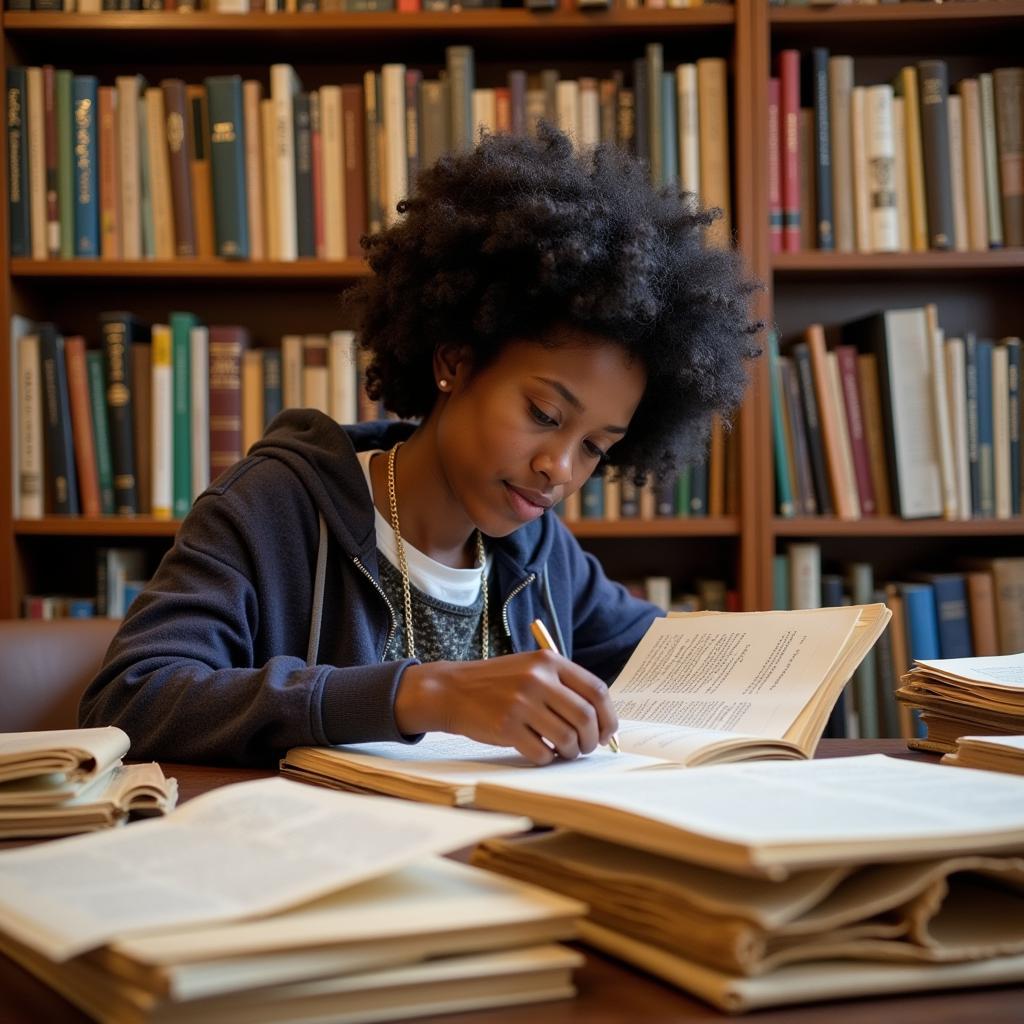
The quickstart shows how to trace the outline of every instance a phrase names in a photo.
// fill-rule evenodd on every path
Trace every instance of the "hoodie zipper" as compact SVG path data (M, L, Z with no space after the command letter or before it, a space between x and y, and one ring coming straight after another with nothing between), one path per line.
M516 585L505 600L502 609L502 619L506 636L511 639L511 631L508 618L508 608L511 601L529 585L537 579L536 573L532 573Z
M382 662L390 647L397 628L397 617L393 606L383 589L366 567L362 563L358 557L353 557L354 564L369 581L384 601L389 611L390 619L390 625L385 645L380 657Z

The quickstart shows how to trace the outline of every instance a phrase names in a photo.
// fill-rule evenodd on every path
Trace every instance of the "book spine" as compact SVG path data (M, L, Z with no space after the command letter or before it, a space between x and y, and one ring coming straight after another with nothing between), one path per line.
M166 260L174 259L175 252L174 220L170 164L167 142L167 128L163 92L158 86L145 89L146 129L144 141L147 151L147 163L149 171L149 191L153 225L153 251L156 258Z
M75 204L73 139L72 90L73 75L69 70L57 70L56 75L56 114L58 138L58 195L60 230L60 258L67 259L74 258L74 208Z
M880 516L890 516L893 510L887 470L883 415L876 355L869 353L857 355L858 386L873 489L875 496L876 513Z
M385 142L385 160L381 170L382 174L381 193L382 225L388 227L395 223L398 217L397 205L408 193L408 170L406 80L406 65L398 63L383 65L380 75L381 104L379 115Z
M115 506L117 514L136 514L139 510L136 485L132 430L133 407L132 401L131 348L133 326L130 318L124 314L101 314L101 328L104 346L106 378L106 390L112 461L114 473Z
M96 459L101 514L112 515L115 511L115 502L107 408L105 394L105 374L103 353L99 351L87 351L86 356L94 447Z
M195 231L195 218L192 199L191 164L191 134L189 130L188 99L185 84L181 79L166 79L161 82L165 115L166 146L169 157L169 170L172 200L175 253L178 257L190 258L197 255Z
M58 124L56 104L56 74L53 65L44 65L42 69L43 83L45 139L46 217L46 249L48 258L58 258L61 246L59 200L59 153Z
M861 511L864 515L876 515L877 511L865 433L863 415L858 383L857 364L857 352L853 346L840 345L836 350L846 414L854 470Z
M949 152L948 157L949 166L954 228L953 249L958 252L967 252L970 247L966 188L963 157L964 149L962 101L959 94L951 94L947 98Z
M908 191L907 144L905 129L905 102L902 96L894 96L892 107L893 139L894 147L894 184L897 208L898 234L899 241L898 246L900 252L909 252L911 248L911 230L910 199Z
M812 474L819 509L822 515L832 515L835 507L828 470L820 419L818 411L819 405L815 387L810 351L806 343L801 343L794 346L792 353L800 387L804 417L807 432Z
M981 516L981 473L979 457L979 415L978 342L973 332L968 332L965 339L965 369L966 401L967 445L967 458L969 469L971 501L971 507L975 516Z
M1011 516L1010 477L1009 410L1008 362L1006 346L994 345L992 349L992 386L993 452L994 476L994 507L996 518L1007 519Z
M678 189L679 179L677 121L675 82L674 75L665 71L662 75L662 92L661 103L662 121L660 134L662 154L662 173L665 184ZM580 147L588 149L597 142L593 137L594 119L586 114L589 93L581 90L580 97L581 120L580 125Z
M912 251L923 252L928 250L929 242L927 211L925 196L925 178L920 105L919 101L917 68L911 65L902 68L898 79L897 90L903 99L904 119L904 135L906 142L906 159L908 190L910 202L911 246Z
M138 123L139 161L139 195L141 234L141 251L144 258L150 259L156 257L156 230L154 218L152 187L152 170L150 166L149 123L148 108L145 97L146 87L143 81L136 109L136 116Z
M814 150L816 172L815 191L817 199L817 247L823 251L833 251L835 247L831 157L831 137L829 83L829 51L822 47L815 47L812 52L813 72Z
M851 120L852 89L854 80L853 59L848 56L834 56L829 59L829 106L831 129L831 162L835 249L840 252L855 252L855 233Z
M941 657L938 632L938 621L933 587L926 584L900 584L900 589L904 604L909 645L909 657L911 661L922 660L932 660Z
M962 157L964 172L968 228L968 250L979 252L987 251L989 243L986 198L985 147L979 81L974 78L967 78L960 81L957 86L961 100L963 127L963 142Z
M345 231L345 257L355 260L363 255L360 240L367 232L367 200L364 170L366 163L365 127L363 91L360 85L342 85L342 116L344 171Z
M935 575L930 581L934 592L939 645L941 658L969 658L973 656L967 600L967 590L964 576L959 574Z
M863 738L879 738L881 725L879 710L876 664L873 656L870 652L861 662L854 673L853 686L856 702L859 735ZM851 565L849 572L850 594L853 604L869 604L873 601L874 585L873 570L870 563L859 562Z
M922 148L929 243L932 249L945 250L953 248L955 229L953 210L949 155L948 75L945 62L940 60L918 61L919 96Z
M263 354L263 393L264 427L265 429L281 411L283 406L282 397L282 362L280 350L267 349ZM345 423L354 422L354 415L347 419L339 421Z
M799 50L786 49L779 54L781 158L781 176L783 219L783 251L800 251L800 225L799 220L800 198L799 120L800 102L800 81Z
M379 146L380 116L378 101L379 85L379 77L375 72L367 71L363 78L365 161L365 173L368 231L372 234L379 232L383 226L380 150Z
M262 98L262 84L255 80L244 80L243 85L243 118L246 194L246 201L250 254L251 260L263 260L268 258L266 235L267 231L265 215L266 203L266 185L263 173L263 141L261 106Z
M248 333L243 327L211 326L209 330L209 358L210 374L209 401L210 463L211 475L216 478L242 457L242 391L241 387L242 353L248 346Z
M993 573L986 571L972 571L965 574L971 630L971 644L974 657L990 657L999 654L999 646L997 632L997 622Z
M449 85L451 141L452 152L466 152L474 147L473 128L472 98L475 85L475 62L472 47L459 45L446 47L446 66Z
M172 312L169 319L172 349L172 429L171 433L173 457L173 489L172 511L175 518L183 518L188 512L193 499L192 486L192 447L191 436L192 422L191 401L192 383L191 360L191 331L198 321L192 313Z
M582 519L603 519L605 514L604 491L604 482L600 476L595 475L589 478L583 485L581 489L581 509L580 514Z
M94 76L75 75L72 83L75 177L75 256L80 257L97 257L100 251L97 158L96 116L98 82Z
M214 202L214 218L217 256L233 259L247 259L249 255L248 224L246 203L244 118L242 98L242 78L236 75L206 78L210 125L210 157Z
M665 185L664 160L661 142L662 136L662 109L663 95L662 80L664 64L663 49L661 43L650 43L646 45L645 58L646 92L648 100L646 115L648 139L650 148L649 161L651 182L656 188Z
M210 482L209 424L209 379L208 328L196 323L189 332L191 393L191 443L192 495L196 498L205 491Z
M778 77L771 77L768 82L767 133L768 157L768 194L770 250L773 254L781 252L783 248L781 175L780 84Z
M993 76L989 73L981 73L979 77L979 93L981 114L982 150L984 162L986 217L989 248L1000 248L1003 244L1002 207L1001 203L999 159L997 141L995 95Z
M979 484L979 498L978 515L988 518L995 515L993 428L992 378L992 342L980 339L977 343L977 418L978 422L977 449Z
M263 400L263 351L258 349L251 349L242 352L242 452L247 451L262 435L264 419Z
M869 657L874 658L877 680L877 688L879 715L879 731L881 736L895 738L901 735L900 728L899 713L894 696L896 681L893 669L894 660L891 628L883 631ZM872 595L872 602L886 603L886 592L882 589L876 589Z
M80 511L74 453L63 337L59 335L53 324L46 323L39 326L40 361L42 373L47 487L49 508L53 513L77 515Z
M73 446L83 515L98 516L101 512L98 471L94 441L84 338L78 336L66 338L64 344L70 416L73 440Z
M215 252L213 192L210 158L210 131L206 90L202 85L186 86L188 103L190 134L192 144L190 170L197 256L204 258L212 257Z
M346 253L346 229L344 184L345 158L343 139L343 104L341 86L323 86L320 90L321 124L323 164L324 248L324 257L330 260L344 260Z
M152 352L151 371L152 379L151 402L151 508L153 516L160 519L172 518L174 476L173 467L173 389L173 347L170 327L165 324L154 324L152 328Z
M893 91L890 85L869 86L865 92L865 153L867 162L870 215L871 249L875 252L894 252L899 250L899 219L897 205L895 171L895 149L892 117Z
M278 215L276 154L274 150L276 125L274 106L272 99L261 99L260 104L260 122L262 137L261 153L264 188L263 214L266 233L266 258L278 260L281 249L279 234L280 227Z
M1021 360L1022 343L1020 338L1008 338L1003 341L1007 351L1008 426L1011 515L1016 516L1021 514L1021 393Z
M310 143L312 216L315 254L318 259L323 259L325 254L324 176L321 95L320 90L314 90L309 93L310 113Z
M43 434L43 391L40 358L40 342L38 334L32 333L19 337L17 345L18 457L18 515L23 518L42 518L45 510L44 496L45 456Z
M303 340L303 360L302 379L303 403L305 407L316 409L330 416L329 372L328 363L328 341L324 335L306 335Z
M22 67L8 67L6 71L7 103L7 161L8 207L10 252L12 257L30 257L32 253L31 225L29 199L29 176L27 134L27 84L26 69Z
M779 515L789 518L797 514L791 486L791 471L789 461L789 453L784 430L783 394L781 375L779 364L778 337L776 331L770 331L768 339L768 358L771 387L771 403L776 493L776 505Z
M865 108L866 88L861 86L855 86L851 95L851 124L853 173L855 231L857 252L872 253L871 218L871 203L869 187L869 171L867 151Z
M1024 67L998 68L993 73L995 100L996 130L999 158L1001 207L1004 244L1008 246L1024 246L1024 120Z
M27 67L26 72L26 103L29 176L27 182L31 231L31 254L34 259L45 260L48 254L46 198L45 133L45 109L43 75L42 67Z
M948 412L946 370L944 351L944 333L938 322L938 310L936 304L928 304L925 308L927 331L927 361L926 369L931 382L932 396L931 418L940 472L942 500L942 514L948 521L959 518L958 497L951 420Z
M99 155L100 254L103 259L121 259L119 200L117 130L117 93L115 87L101 86L98 90L99 113L98 117Z
M692 517L706 517L708 513L708 466L706 460L691 466L690 477L690 509Z
M783 395L792 437L793 462L796 482L797 510L805 515L815 515L818 511L818 502L815 492L811 467L808 439L803 415L798 372L792 359L783 358L780 362Z
M276 214L278 224L277 235L280 248L278 258L289 262L298 258L298 242L296 221L295 169L293 96L298 90L298 80L293 68L286 64L276 64L271 67L271 97L274 113L274 127L275 177L277 205Z
M139 93L142 79L138 76L130 75L116 77L118 127L119 203L122 257L127 260L141 259L142 255L142 235L141 212L142 191L141 168L141 147L139 135Z
M315 258L316 251L313 202L310 94L302 91L293 97L294 162L295 172L294 184L297 245L298 258Z
M722 58L708 57L697 60L701 197L706 207L720 209L723 213L707 230L707 240L710 245L727 248L732 244L732 228L730 194L730 170L728 92L726 61ZM791 210L799 218L799 193ZM799 222L795 226L797 241L799 245ZM784 130L789 132L789 124L783 121ZM795 225L789 224L791 234ZM787 180L783 177L784 188Z

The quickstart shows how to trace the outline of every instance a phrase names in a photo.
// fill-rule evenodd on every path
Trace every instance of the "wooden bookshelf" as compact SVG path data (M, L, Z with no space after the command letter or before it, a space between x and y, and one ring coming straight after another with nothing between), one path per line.
M216 69L244 71L280 60L339 71L334 80L354 80L355 71L396 58L417 66L438 65L447 43L473 43L480 66L571 66L575 74L592 58L596 69L626 66L650 40L665 43L666 63L708 55L726 56L730 66L734 234L749 266L766 287L758 300L758 315L792 332L816 317L837 322L865 311L938 299L943 312L963 310L993 324L1024 321L1019 295L1024 252L888 254L769 253L767 188L767 84L775 51L792 45L806 52L813 44L893 63L950 54L962 65L1020 63L1024 33L1024 0L785 7L769 7L765 0L740 0L735 4L682 9L588 12L566 9L550 12L506 9L427 13L323 13L244 15L113 12L97 15L5 11L0 66L61 60L65 66L82 66L108 80L127 68L165 70L175 47L188 47L187 80ZM575 523L574 532L604 559L623 565L666 558L683 583L690 568L716 566L738 586L746 609L771 607L773 555L793 539L811 538L870 560L876 550L912 569L917 555L930 558L945 545L962 552L1024 554L1024 524L1019 520L936 520L779 518L775 513L767 371L763 359L753 370L753 387L739 418L739 510L726 518ZM59 319L80 330L92 325L82 318L106 308L189 308L193 301L214 323L237 307L272 332L323 330L337 307L337 291L368 272L363 262L91 261L39 261L7 260L0 275L0 394L11 394L8 324L11 313ZM42 561L71 554L84 560L106 538L148 538L151 545L167 545L178 527L174 521L133 518L15 520L12 516L10 429L6 415L0 422L0 617L14 616ZM0 204L0 236L7 245L7 204Z

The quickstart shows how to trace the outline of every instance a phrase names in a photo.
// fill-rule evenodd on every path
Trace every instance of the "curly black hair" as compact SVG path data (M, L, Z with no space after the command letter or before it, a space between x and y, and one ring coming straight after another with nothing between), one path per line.
M537 338L556 325L568 324L616 342L647 369L647 387L625 437L612 447L608 462L639 479L668 473L682 463L702 459L713 412L731 413L740 403L747 383L746 361L761 354L757 336L762 325L749 318L750 296L760 285L747 277L735 251L705 246L704 232L721 211L700 209L693 196L680 196L674 188L653 189L645 165L615 146L599 146L590 158L579 157L567 135L543 122L535 138L485 133L473 151L446 155L418 175L415 191L397 207L404 216L388 229L361 240L374 275L350 290L342 300L361 320L361 345L372 354L367 373L367 392L402 417L426 417L436 399L431 357L439 343L455 342L472 350L475 366L486 365L509 339Z

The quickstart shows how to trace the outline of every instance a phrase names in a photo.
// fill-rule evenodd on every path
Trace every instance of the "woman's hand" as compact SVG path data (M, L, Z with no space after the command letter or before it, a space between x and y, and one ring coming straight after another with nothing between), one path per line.
M397 727L406 735L434 730L460 734L485 743L516 748L523 756L541 766L560 756L569 760L594 750L598 743L606 743L619 725L606 685L596 676L562 656L549 651L539 650L480 661L424 663L405 669L394 704Z

